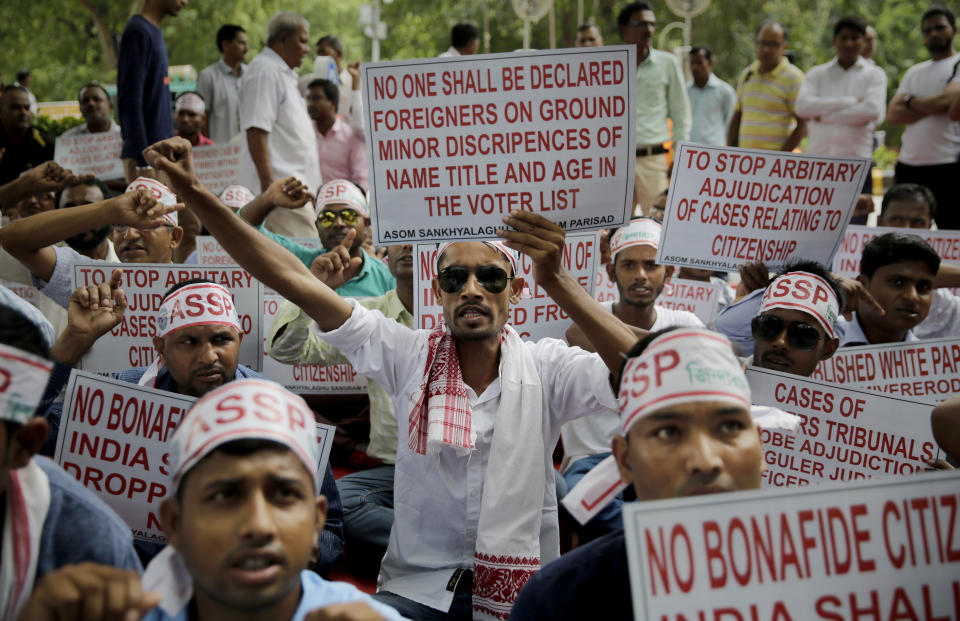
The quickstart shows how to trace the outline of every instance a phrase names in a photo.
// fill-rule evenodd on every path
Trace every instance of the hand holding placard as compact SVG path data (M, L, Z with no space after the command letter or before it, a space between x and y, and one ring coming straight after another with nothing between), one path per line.
M534 264L534 280L543 286L548 282L556 281L564 271L562 263L565 233L564 229L536 213L524 211L512 211L509 216L503 217L503 223L516 230L502 229L497 231L498 236L504 238L506 246L530 256Z
M114 269L110 281L96 285L82 286L75 289L71 295L68 307L68 321L66 329L61 333L51 349L53 359L63 364L74 365L86 354L97 340L122 322L128 304L124 291L120 288L123 269Z

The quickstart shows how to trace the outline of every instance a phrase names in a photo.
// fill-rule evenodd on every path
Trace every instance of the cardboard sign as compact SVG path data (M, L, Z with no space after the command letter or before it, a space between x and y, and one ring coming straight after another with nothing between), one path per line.
M960 477L953 473L933 473L902 480L869 481L811 489L750 491L625 504L623 510L634 617L638 621L771 621L916 619L927 621L957 619L960 612L960 517L958 493Z
M819 363L811 378L848 386L859 387L914 399L939 401L960 393L960 338L951 338L898 343L841 348L831 357Z
M547 294L533 279L533 263L529 256L521 253L519 275L523 277L526 284L523 296L519 303L510 305L508 322L522 338L535 341L545 337L564 339L566 331L572 324L572 319ZM414 259L414 324L415 328L431 330L442 324L443 309L437 302L432 287L432 280L436 275L436 259L438 246L434 244L415 244ZM592 296L598 253L595 246L596 236L593 232L566 235L563 265Z
M797 433L761 429L765 461L764 486L778 487L888 476L908 476L927 468L922 459L937 459L940 454L930 427L930 415L933 405L922 401L910 400L808 379L803 377L750 366L746 372L754 404L776 407L800 416L802 423Z
M244 146L238 141L232 141L222 145L213 145L194 147L192 152L193 156L194 167L201 182L212 192L218 194L229 185L242 184L240 177L240 162Z
M763 261L770 271L781 271L789 262L805 259L828 265L833 258L869 170L869 162L863 159L820 156L682 143L674 160L673 173L657 263L732 272L747 262Z
M74 265L73 287L95 285L109 280L113 270L117 267L123 268L122 288L126 294L128 306L122 322L107 335L99 339L89 353L81 360L79 368L90 371L108 372L152 364L156 353L152 340L157 333L156 318L163 294L177 282L194 278L205 278L229 289L232 294L243 331L239 362L258 371L261 367L262 336L260 316L263 293L262 284L239 267L205 267L169 264L150 264L128 263L111 265L100 262L79 262Z
M596 272L594 280L594 298L599 302L617 302L619 299L619 291L615 282L609 278L605 264L599 266Z
M266 335L270 334L272 323L285 299L275 294L265 294L263 310L263 376L279 383L292 392L299 394L365 394L367 390L367 379L359 375L349 363L327 364L298 364L290 365L279 362L269 356Z
M236 266L236 261L230 256L219 242L212 236L197 236L197 262L199 265L232 266ZM316 238L293 238L292 241L296 242L308 248L316 250L320 250L322 247L320 239Z
M74 370L68 383L54 460L67 472L111 506L131 528L136 539L153 542L166 543L159 521L159 505L171 492L167 441L193 403L195 398Z
M509 210L535 211L571 231L615 226L627 221L632 210L635 157L635 50L632 45L589 49L568 49L398 61L364 64L363 97L365 104L371 204L375 244L387 244L492 238Z
M717 314L720 295L722 285L715 283L673 278L664 284L662 292L657 299L656 304L668 309L683 310L694 314L707 326L712 324Z
M197 399L176 393L158 390L73 369L68 383L54 459L64 470L101 498L130 526L134 538L155 543L167 543L159 521L159 504L174 491L171 487L167 441ZM321 480L325 473L335 430L332 425L316 423L320 459L318 471Z
M120 131L56 137L54 161L78 175L92 174L100 179L122 179L124 176L121 153L123 139Z

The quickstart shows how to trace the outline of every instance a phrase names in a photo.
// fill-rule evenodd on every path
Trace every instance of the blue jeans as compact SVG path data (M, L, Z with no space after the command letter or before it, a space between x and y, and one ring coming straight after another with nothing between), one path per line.
M621 492L603 509L587 523L579 528L582 543L586 542L613 531L623 529L622 513L621 511L624 500L624 493ZM590 470L612 453L606 452L580 459L572 463L567 469L563 475L569 490L573 488ZM566 513L566 509L561 505L561 511Z
M350 552L349 557L362 558L371 566L360 568L375 574L379 569L379 565L387 548L394 517L393 504L393 487L395 466L391 465L383 465L375 468L352 473L343 477L337 481L343 507L346 542Z

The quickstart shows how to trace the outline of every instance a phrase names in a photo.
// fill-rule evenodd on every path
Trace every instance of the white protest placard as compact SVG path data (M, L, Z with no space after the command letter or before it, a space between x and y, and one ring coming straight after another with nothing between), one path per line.
M78 175L91 174L101 179L122 179L124 175L121 158L122 140L121 131L66 136L60 136L56 138L54 161Z
M364 64L363 90L375 244L492 238L510 209L538 212L569 231L615 226L627 221L632 211L635 158L636 53L633 46L611 46L602 48L549 50Z
M244 147L240 141L232 141L222 145L213 145L194 147L192 151L195 170L200 181L211 191L218 194L229 185L242 184L240 177L240 162Z
M663 289L656 301L656 305L669 309L687 311L694 314L707 326L712 324L717 315L720 295L722 284L677 278L673 278L664 284Z
M156 354L152 339L157 335L156 320L163 294L175 284L187 279L204 278L225 287L232 293L243 332L239 362L255 370L261 369L262 338L260 315L263 303L263 285L239 267L206 267L171 264L124 263L113 265L92 261L73 264L73 287L95 285L109 280L114 269L123 268L122 287L126 295L128 306L121 324L99 339L89 353L81 361L78 367L84 370L107 372L152 364Z
M864 246L877 236L892 232L917 235L930 244L939 255L943 262L953 265L960 265L960 231L952 230L909 229L890 227L870 227L862 225L849 225L846 230L837 253L834 258L832 272L850 278L856 278L860 273L860 262ZM960 293L959 289L952 289L953 293Z
M170 487L168 441L176 427L195 401L193 397L158 390L85 372L74 370L68 383L56 446L55 461L68 473L106 502L130 527L136 539L161 543L167 542L159 521L159 504L173 491Z
M0 279L0 284L10 290L23 300L35 306L37 305L38 297L40 293L38 289L30 285L19 282Z
M269 356L266 337L270 334L272 324L284 299L276 294L265 294L263 310L263 376L279 383L292 392L299 394L365 394L367 390L367 381L365 377L358 375L354 368L347 362L328 364L284 364Z
M910 476L928 467L922 459L937 459L940 454L930 426L931 403L890 396L870 391L837 385L756 367L748 367L746 374L754 404L775 407L798 415L802 422L797 432L760 429L767 467L764 476L764 486L780 487L888 476Z
M235 266L236 262L213 236L199 236L196 238L197 264L201 265L228 266ZM308 248L315 250L320 250L322 246L319 238L293 238L292 241L296 242Z
M657 259L657 263L734 272L737 267L749 262L762 261L772 271L781 271L790 261L810 260L829 265L836 251L869 169L868 160L681 143L673 164L673 173Z
M519 303L511 305L508 312L508 323L515 328L521 338L536 341L545 337L564 339L566 331L573 322L569 317L533 279L533 264L529 256L520 253L519 274L525 281L525 292ZM431 330L440 325L443 315L442 307L437 303L432 287L432 280L436 275L437 244L415 244L414 253L414 328ZM566 235L563 259L563 265L592 296L598 253L595 246L596 236L593 232Z
M172 493L168 442L172 434L197 399L192 397L142 386L73 369L67 388L56 446L55 461L69 474L108 504L130 527L135 539L166 544L159 520L159 504ZM326 470L335 430L335 426L315 423L319 453L318 477L322 480Z
M599 265L594 278L594 298L599 302L617 302L619 299L619 291L615 282L609 278L605 264Z
M939 401L960 393L960 338L951 338L839 348L833 356L820 362L810 378L833 383L863 388L915 399Z
M959 476L954 473L933 473L902 480L871 481L793 490L759 490L624 504L623 513L634 617L638 621L804 621L819 619L840 621L908 619L938 621L960 618L960 523L958 507Z

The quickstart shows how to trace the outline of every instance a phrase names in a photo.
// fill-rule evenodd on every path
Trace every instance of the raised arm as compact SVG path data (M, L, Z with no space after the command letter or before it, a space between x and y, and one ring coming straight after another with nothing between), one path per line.
M352 307L335 292L316 278L297 257L260 233L226 206L200 182L193 167L191 144L183 138L176 137L153 144L144 151L144 156L151 165L166 172L176 193L190 204L203 223L234 260L256 278L304 310L325 332L341 326L351 314ZM358 273L363 264L361 258L354 258L342 271L346 280Z
M534 264L534 279L561 308L570 315L596 349L612 373L618 374L622 365L623 355L637 342L637 337L630 327L602 308L562 265L565 232L562 228L540 215L525 211L514 211L502 221L515 230L500 229L497 234L504 239L507 246L530 256Z
M11 207L21 200L35 194L46 192L58 192L68 185L92 177L88 175L79 178L69 170L63 168L54 161L48 161L26 171L16 179L0 186L0 206Z
M275 207L294 209L301 207L314 199L306 185L294 177L288 177L283 179L272 182L268 188L254 199L241 208L239 215L253 226L259 226Z

